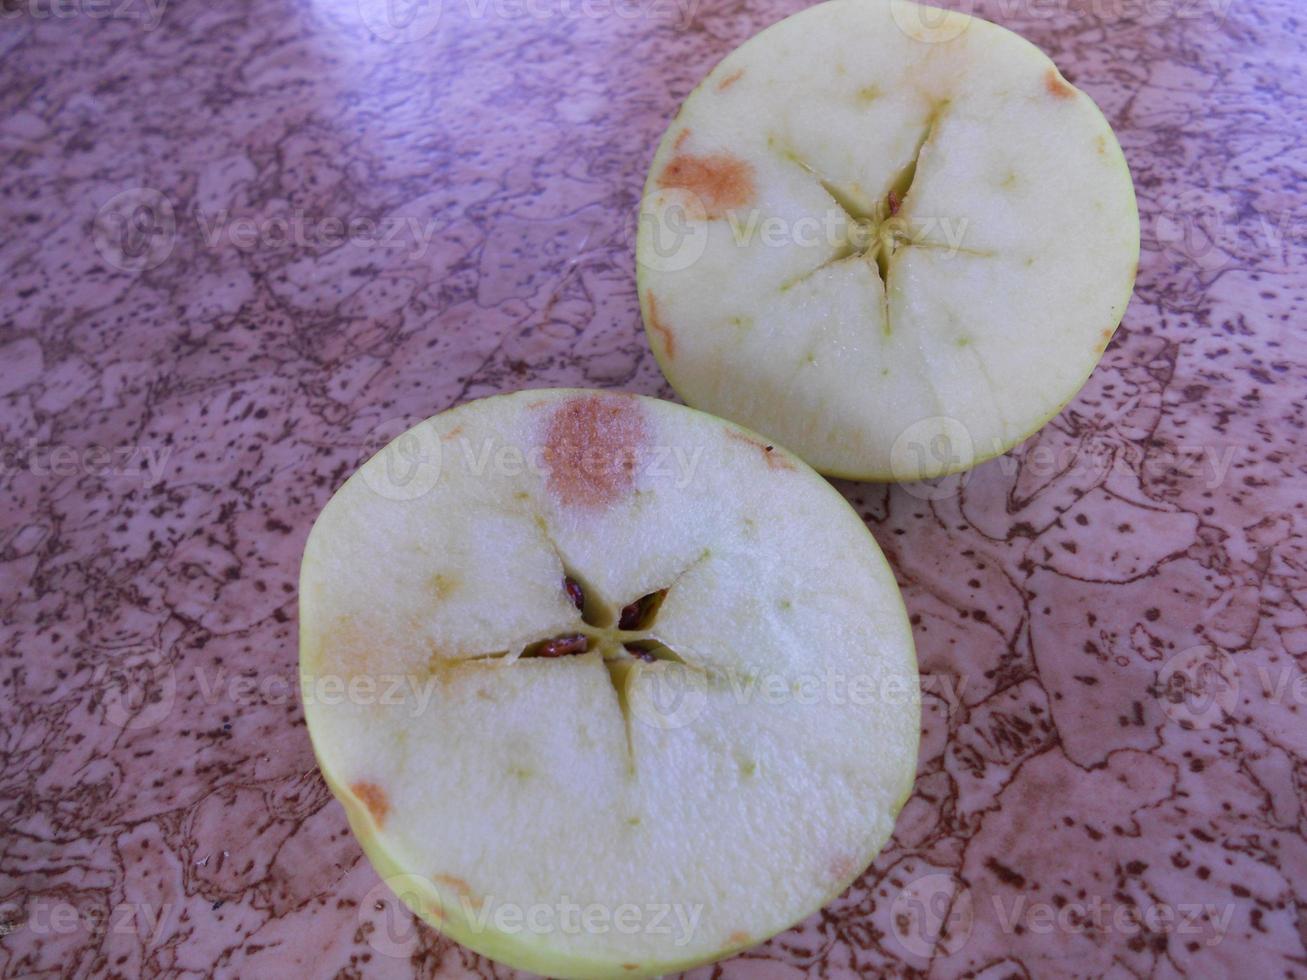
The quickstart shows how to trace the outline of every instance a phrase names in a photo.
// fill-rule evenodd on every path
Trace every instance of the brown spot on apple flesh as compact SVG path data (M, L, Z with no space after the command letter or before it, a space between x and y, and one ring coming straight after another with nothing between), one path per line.
M434 598L438 600L446 599L459 588L460 582L457 577L443 573L437 573L428 578L428 587Z
M737 946L746 944L750 941L750 937L748 933L741 931L734 931L727 936L727 943L732 946Z
M1056 99L1070 99L1074 97L1074 89L1062 77L1055 68L1050 67L1045 73L1044 79L1046 91Z
M543 460L548 472L547 484L554 497L564 506L590 508L610 506L633 489L637 465L645 450L648 434L644 410L635 398L604 395L584 395L568 399L552 413L544 435Z
M728 153L717 153L701 156L678 152L664 169L658 180L658 187L665 189L683 189L690 192L702 206L705 217L710 219L722 217L726 212L748 205L755 197L753 168L745 161Z
M780 470L793 470L794 466L789 460L777 453L774 446L763 442L739 432L727 428L726 433L728 437L756 448L761 452L769 468Z
M470 885L463 878L454 875L441 873L433 876L432 881L438 885L442 885L452 890L461 898L468 902L474 902L475 895Z
M836 881L842 881L846 879L857 870L855 859L847 855L839 855L831 859L829 867L830 874Z
M671 329L662 319L658 312L656 299L651 291L647 291L646 294L649 313L649 325L651 330L658 335L662 342L668 358L675 358L675 337Z
M378 784L368 781L360 781L350 785L350 791L366 808L378 827L382 826L390 810L389 800L384 790Z
M722 80L717 87L719 92L724 92L737 82L741 78L744 73L744 69L739 69L729 75Z
M690 135L690 129L686 128L679 133L673 144L673 149L676 151L680 151Z

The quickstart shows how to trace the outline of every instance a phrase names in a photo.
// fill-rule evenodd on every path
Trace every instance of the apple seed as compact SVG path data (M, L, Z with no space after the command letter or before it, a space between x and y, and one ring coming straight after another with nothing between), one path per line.
M580 633L574 635L559 637L545 641L536 646L532 652L535 657L554 658L585 653L588 649L589 643L588 638Z
M625 650L634 657L645 662L650 663L656 662L657 658L651 651L642 648L635 644L629 643L624 645Z
M573 579L569 577L564 577L564 588L570 600L578 610L583 610L584 606L584 593L580 585Z
M623 607L619 617L618 629L626 631L633 631L647 628L657 610L667 590L662 590L648 594Z

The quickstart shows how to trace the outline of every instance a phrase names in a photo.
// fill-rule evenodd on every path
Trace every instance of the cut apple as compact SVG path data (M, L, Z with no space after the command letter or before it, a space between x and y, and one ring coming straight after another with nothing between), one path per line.
M886 841L915 776L920 694L911 632L893 575L862 521L839 494L797 458L737 426L678 405L642 397L547 389L489 398L443 413L407 432L362 467L327 504L305 547L300 594L302 697L318 762L372 864L417 913L465 946L516 967L562 977L645 976L683 969L758 943L818 909L855 879Z
M911 480L955 472L1009 449L1058 413L1088 378L1125 311L1139 260L1139 217L1127 164L1110 127L1089 97L1068 83L1044 54L1019 36L982 20L896 0L832 0L794 15L748 41L724 59L686 100L655 155L642 204L637 247L639 294L649 340L669 383L693 406L739 422L790 448L823 473L860 479Z

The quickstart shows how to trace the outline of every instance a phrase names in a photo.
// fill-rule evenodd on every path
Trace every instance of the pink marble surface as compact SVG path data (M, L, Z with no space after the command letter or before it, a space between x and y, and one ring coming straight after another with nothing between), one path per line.
M406 11L375 2L7 0L0 10L0 641L0 976L448 976L509 974L411 922L381 888L316 771L295 694L297 561L314 515L384 431L472 397L530 385L604 386L669 396L638 326L632 241L633 214L656 139L694 82L732 46L801 4L793 0L454 0ZM1037 437L958 482L930 488L842 485L894 562L914 621L926 695L919 779L890 846L852 889L802 926L700 976L1307 976L1305 823L1307 599L1303 448L1306 20L1294 0L984 0L975 9L1039 43L1105 109L1132 163L1143 217L1144 248L1136 295L1103 363L1079 398Z

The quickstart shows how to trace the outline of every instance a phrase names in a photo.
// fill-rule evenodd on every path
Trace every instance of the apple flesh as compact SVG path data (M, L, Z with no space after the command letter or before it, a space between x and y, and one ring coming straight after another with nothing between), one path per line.
M885 843L913 782L918 737L919 692L911 633L894 577L862 521L841 496L797 458L731 423L662 400L571 390L537 390L472 402L423 422L367 462L328 502L306 544L300 586L301 674L306 718L319 764L373 865L415 911L458 942L515 967L562 977L647 976L688 968L760 942L813 912L849 885Z
M752 38L724 59L687 99L655 154L642 206L637 247L639 294L649 339L667 379L690 405L742 423L788 447L823 473L861 479L912 480L956 471L1011 448L1056 414L1088 378L1125 311L1139 260L1139 218L1127 164L1110 127L1090 98L1066 81L1047 57L1023 38L985 21L897 0L833 0L802 11Z

